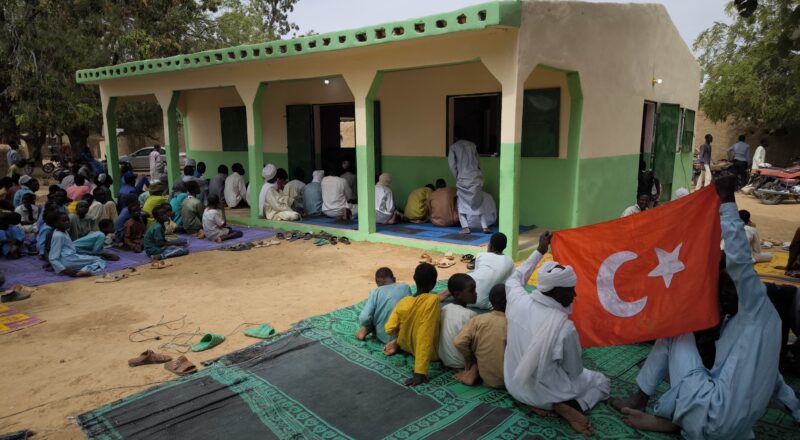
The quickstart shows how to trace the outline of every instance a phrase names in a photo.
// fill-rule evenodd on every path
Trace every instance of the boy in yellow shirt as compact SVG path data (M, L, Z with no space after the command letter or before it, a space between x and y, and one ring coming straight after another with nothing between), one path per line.
M385 330L388 335L396 335L397 339L387 344L383 351L385 355L390 356L396 353L398 348L413 355L415 359L413 376L404 382L408 386L415 386L428 381L427 373L430 361L438 359L437 350L439 339L440 315L439 299L438 295L430 293L436 284L438 274L435 267L427 263L421 263L415 270L414 278L417 288L417 294L400 300L391 314L385 326Z

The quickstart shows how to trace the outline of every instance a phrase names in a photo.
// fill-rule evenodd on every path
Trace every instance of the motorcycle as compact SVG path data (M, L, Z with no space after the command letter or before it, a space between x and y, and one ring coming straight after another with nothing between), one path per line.
M800 202L800 166L794 166L789 168L763 168L758 171L759 176L755 178L753 194L765 205L777 205L787 199L793 199Z

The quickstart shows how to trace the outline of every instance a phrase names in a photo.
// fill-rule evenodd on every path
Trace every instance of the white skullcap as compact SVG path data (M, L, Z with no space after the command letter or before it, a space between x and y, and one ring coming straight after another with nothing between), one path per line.
M556 262L547 262L542 265L537 274L537 290L543 293L548 292L557 287L576 287L577 279L574 269L570 266L563 266Z
M276 176L277 169L276 168L273 164L268 164L263 168L262 173L262 175L265 180L268 181L272 179Z
M314 170L312 174L312 181L315 182L321 182L321 181L324 176L324 170Z
M689 195L689 191L685 187L681 187L676 190L674 194L673 200L679 199L688 195Z
M19 178L19 184L21 185L25 185L31 181L33 179L28 175L24 175Z
M391 175L388 173L382 173L379 177L378 184L388 187L391 183Z
M193 159L187 159L184 166L187 166L196 167L196 161Z

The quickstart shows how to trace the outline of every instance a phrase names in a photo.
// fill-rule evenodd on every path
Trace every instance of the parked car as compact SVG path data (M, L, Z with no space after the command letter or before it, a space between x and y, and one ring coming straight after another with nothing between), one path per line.
M153 146L149 146L138 150L128 155L119 156L119 162L128 162L134 170L149 170L149 155L154 150ZM180 151L179 155L180 159L180 168L182 169L186 161L186 153ZM162 149L162 156L164 156L166 161L166 151Z

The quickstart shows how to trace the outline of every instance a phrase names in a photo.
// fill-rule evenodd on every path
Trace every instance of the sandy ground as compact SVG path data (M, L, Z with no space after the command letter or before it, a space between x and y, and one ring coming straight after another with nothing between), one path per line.
M90 278L40 287L31 300L12 304L21 311L48 321L24 330L0 336L0 371L6 372L0 380L0 434L28 427L42 434L42 438L83 438L81 431L70 421L70 417L147 388L152 384L175 377L158 365L129 368L126 360L148 349L157 350L166 340L135 343L129 341L129 334L139 328L187 315L185 328L173 332L211 332L229 335L242 323L269 323L282 332L301 319L347 306L362 300L374 285L374 272L381 264L390 266L399 280L410 282L421 251L393 246L361 243L316 248L309 242L300 241L269 248L238 252L205 252L173 260L174 266L161 270L143 269L144 274L115 283L97 284ZM247 346L257 341L243 335L241 326L222 345L205 352L187 354L195 364ZM440 271L441 278L466 269L460 262L452 268ZM42 404L47 405L13 416L8 415Z
M185 326L172 332L211 332L229 335L223 344L207 352L188 354L189 358L199 367L201 362L250 345L256 341L241 334L242 323L269 323L282 332L301 319L360 302L374 285L373 274L380 265L391 266L399 280L410 282L421 251L397 246L363 243L316 248L309 242L300 241L275 247L239 252L206 252L172 260L175 266L162 270L143 269L143 274L117 283L97 284L90 278L40 287L31 300L13 304L20 311L36 316L48 322L24 330L0 336L0 371L6 372L0 379L0 433L29 428L39 432L41 438L84 438L70 418L74 416L174 377L159 365L129 368L126 361L147 349L159 350L159 346L171 339L167 337L159 341L131 342L128 337L133 331L159 322L186 317ZM788 241L800 223L800 204L789 203L778 206L766 206L751 198L742 195L739 206L751 211L763 237ZM461 263L450 269L440 271L440 279L465 269Z

